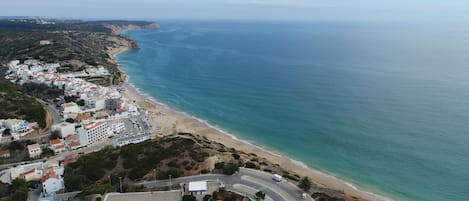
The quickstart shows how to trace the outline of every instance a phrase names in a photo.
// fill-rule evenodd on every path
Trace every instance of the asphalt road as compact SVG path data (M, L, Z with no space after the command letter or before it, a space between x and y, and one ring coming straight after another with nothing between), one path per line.
M60 115L59 111L55 108L53 104L49 104L46 102L40 99L36 99L47 109L48 113L52 116L52 125L59 123L63 121L62 117ZM50 135L51 133L50 129L49 127L46 131L39 135L37 135L30 137L23 137L20 139L25 140L35 140L43 138Z
M217 174L207 174L171 179L172 184L187 183L193 181L207 180L210 181L216 181L224 183L226 188L238 192L243 193L249 197L253 197L253 191L262 191L266 193L266 196L275 201L295 201L293 200L303 201L300 195L304 192L294 185L285 180L281 182L276 182L272 180L272 175L264 172L245 168L240 168L240 172L238 174L230 176ZM139 183L135 185L144 185L149 188L169 186L169 180L160 180L156 181L152 181ZM308 197L306 201L312 201L312 198Z

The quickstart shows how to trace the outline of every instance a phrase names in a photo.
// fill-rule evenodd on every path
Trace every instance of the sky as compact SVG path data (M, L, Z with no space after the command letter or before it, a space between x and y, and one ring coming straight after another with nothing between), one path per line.
M0 0L0 16L34 16L80 18L102 18L125 19L245 19L288 20L294 19L299 20L390 20L394 19L401 20L469 20L469 0L464 0Z

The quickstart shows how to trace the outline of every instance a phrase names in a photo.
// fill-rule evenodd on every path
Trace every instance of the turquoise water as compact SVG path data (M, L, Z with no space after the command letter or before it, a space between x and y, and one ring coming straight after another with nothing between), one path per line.
M310 166L330 173L367 189L403 200L468 200L469 193L469 29L457 24L442 24L436 25L413 23L315 22L169 21L162 21L160 30L143 30L125 32L139 43L141 49L120 54L118 58L123 68L130 76L130 81L142 90L168 105L205 120L241 138L301 161Z

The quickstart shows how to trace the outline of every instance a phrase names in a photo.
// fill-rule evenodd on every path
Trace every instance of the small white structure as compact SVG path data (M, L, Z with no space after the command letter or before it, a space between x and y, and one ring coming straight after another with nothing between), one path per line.
M42 40L38 43L40 43L40 45L49 45L52 43L48 40Z
M92 98L88 99L87 104L87 105L90 109L87 111L95 111L102 110L106 108L106 104L105 103L106 99L104 98L99 97L97 98Z
M207 182L205 181L198 181L194 182L189 182L189 187L188 191L192 194L198 194L202 195L207 193L208 189L207 188Z
M107 123L103 122L87 122L89 123L84 123L82 127L78 129L79 139L80 144L84 146L89 144L93 144L99 142L99 141L108 137L110 133L110 129Z
M27 171L20 174L19 177L27 181L37 180L41 179L43 172L41 169L36 168L32 168L32 169Z
M73 102L68 102L70 103L65 103L62 105L63 109L63 113L66 114L74 114L79 113L80 110L77 104Z
M32 144L27 146L28 152L30 158L35 158L39 157L42 153L42 150L39 144L35 143L36 144Z
M16 140L32 131L31 125L28 121L19 119L5 119L7 120L2 120L0 123L3 125L0 125L10 130L12 137Z
M54 151L55 154L60 153L64 151L66 151L65 145L63 140L61 139L55 139L50 141L50 146L49 148Z
M42 176L41 182L44 194L45 193L54 193L64 188L64 182L62 178L57 174L53 171L49 171L43 178Z
M52 126L51 130L54 131L58 131L62 138L64 138L70 135L75 133L75 125L71 123L67 122L61 122L63 123L56 124Z
M10 129L12 133L15 132L21 133L23 132L27 132L29 124L27 121L18 119L5 119L3 123L6 128Z
M111 124L111 131L115 134L122 132L125 128L125 126L124 122L120 121L119 122Z
M114 147L121 147L130 144L134 144L146 141L147 140L151 139L152 135L149 133L145 133L147 134L142 134L126 137L120 138L115 140L113 144Z
M34 172L39 175L41 175L36 179L38 180L42 177L42 173L43 165L45 165L41 162L36 162L38 163L33 163L29 164L19 165L15 167L10 168L10 176L11 180L13 180L19 177L24 178L24 177L26 174L29 179L30 176L28 172L29 172L33 169L35 169ZM40 171L41 169L41 172L37 172Z

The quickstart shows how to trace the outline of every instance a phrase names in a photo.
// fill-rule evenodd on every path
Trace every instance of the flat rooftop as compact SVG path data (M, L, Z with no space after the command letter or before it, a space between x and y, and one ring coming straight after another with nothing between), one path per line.
M172 191L160 191L146 192L124 193L109 193L105 195L104 201L181 201L182 199L182 192L179 190L174 190Z
M189 192L196 192L207 191L207 182L205 181L197 181L195 182L189 182Z

